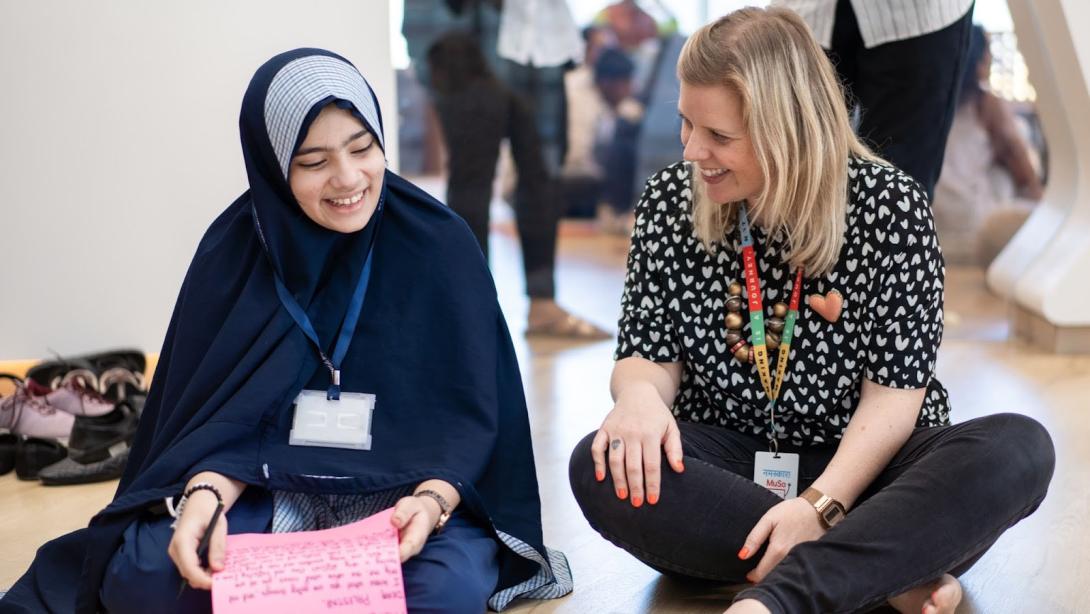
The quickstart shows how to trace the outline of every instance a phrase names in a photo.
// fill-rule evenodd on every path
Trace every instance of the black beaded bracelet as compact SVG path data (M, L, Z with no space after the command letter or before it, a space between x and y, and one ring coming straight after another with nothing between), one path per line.
M174 517L174 521L171 523L170 528L175 528L176 524L183 514L186 503L191 495L200 490L206 490L215 495L219 506L223 506L223 501L222 496L218 489L212 484L208 482L200 482L191 486L184 491L177 504L173 505L169 497L167 503L168 512Z
M218 489L213 484L206 482L200 482L189 487L183 494L183 499L188 499L191 495L200 490L206 490L212 493L216 496L218 503L222 504L223 500L222 496Z

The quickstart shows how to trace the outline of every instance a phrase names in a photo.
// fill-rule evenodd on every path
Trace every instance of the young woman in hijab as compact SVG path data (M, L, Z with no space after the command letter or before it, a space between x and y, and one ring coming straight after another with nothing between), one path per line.
M942 331L944 266L925 192L917 182L867 151L851 131L844 100L831 64L799 17L786 9L740 9L700 29L686 44L678 66L684 161L651 176L637 209L611 387L616 403L599 430L580 442L571 458L570 481L585 516L601 534L662 573L732 584L753 583L737 595L729 613L862 612L887 602L903 613L952 613L962 597L956 577L974 564L1006 529L1034 511L1045 497L1055 462L1051 439L1040 423L1019 414L997 414L950 425L948 393L933 375Z
M518 368L491 277L471 232L457 215L385 167L383 128L377 101L367 82L346 59L319 49L300 49L276 56L256 71L243 100L240 128L250 188L217 218L201 241L180 293L128 466L113 502L85 528L44 545L32 566L2 602L1 611L64 612L193 612L209 610L210 571L222 569L227 533L318 529L342 525L394 505L409 610L464 612L503 608L516 597L552 597L567 593L572 586L563 555L542 546L539 501L525 404ZM300 414L362 419L363 430L330 432L311 429ZM219 502L227 511L211 537L208 571L199 564L196 549ZM177 520L153 509L182 492L186 499ZM176 599L183 577L190 587Z

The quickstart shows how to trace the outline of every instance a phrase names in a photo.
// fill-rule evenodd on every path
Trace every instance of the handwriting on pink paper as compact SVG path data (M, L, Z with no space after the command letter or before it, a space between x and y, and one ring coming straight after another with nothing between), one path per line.
M378 614L403 614L407 612L399 557L397 532L390 523L392 508L354 523L329 530L273 534L241 534L228 536L225 569L213 576L212 600L214 614L297 614L326 611L367 612Z

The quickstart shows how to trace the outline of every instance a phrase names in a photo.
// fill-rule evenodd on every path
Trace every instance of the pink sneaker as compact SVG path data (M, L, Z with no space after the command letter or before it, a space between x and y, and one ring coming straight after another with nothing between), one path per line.
M58 388L52 389L48 388L31 379L26 380L26 388L30 395L39 398L44 398L45 402L53 407L75 416L102 416L113 410L114 404L105 399L93 386L94 374L88 371L78 369L69 372L58 384Z
M30 394L25 385L18 384L15 392L11 395L0 399L0 428L8 428L14 433L31 437L46 438L60 438L69 436L75 419L74 415L58 409L47 402L44 398Z

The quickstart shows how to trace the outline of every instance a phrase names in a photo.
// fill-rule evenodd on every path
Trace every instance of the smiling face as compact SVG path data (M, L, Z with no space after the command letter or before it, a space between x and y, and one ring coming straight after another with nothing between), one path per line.
M385 166L384 153L374 137L355 116L348 111L330 104L322 110L310 126L305 139L292 159L289 169L289 185L300 207L311 220L327 229L344 233L351 233L364 229L377 207L382 188Z
M708 198L719 204L755 199L760 193L765 182L751 141L743 121L741 97L725 86L699 86L681 81L678 108L682 119L681 138L684 149L684 159L693 163L706 186Z

